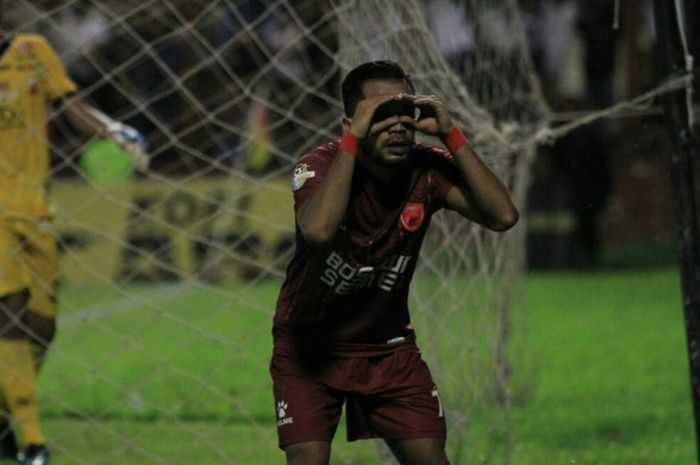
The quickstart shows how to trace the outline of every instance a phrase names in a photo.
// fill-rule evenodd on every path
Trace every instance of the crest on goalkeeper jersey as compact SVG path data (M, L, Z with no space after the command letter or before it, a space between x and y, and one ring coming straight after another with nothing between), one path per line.
M315 176L315 171L309 171L309 165L305 163L301 163L295 167L292 177L292 187L293 191L297 191L305 184L307 180Z
M401 214L400 221L403 228L410 232L414 232L418 230L423 222L424 218L424 204L417 202L408 202L405 206Z
M32 42L24 40L20 41L17 45L17 50L23 54L33 54L34 50L34 46Z

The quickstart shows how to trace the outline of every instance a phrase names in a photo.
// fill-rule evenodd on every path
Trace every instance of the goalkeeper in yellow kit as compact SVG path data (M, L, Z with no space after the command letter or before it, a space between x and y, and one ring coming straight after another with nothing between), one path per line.
M39 422L35 390L37 372L47 348L55 333L58 262L56 242L50 226L51 210L46 191L49 174L49 155L46 128L49 103L57 102L72 124L84 134L110 138L132 156L137 168L145 169L148 159L144 151L143 138L136 130L113 120L73 95L77 88L64 71L64 66L46 39L36 34L10 34L0 27L0 453L3 445L5 455L15 454L20 464L47 465L49 456Z

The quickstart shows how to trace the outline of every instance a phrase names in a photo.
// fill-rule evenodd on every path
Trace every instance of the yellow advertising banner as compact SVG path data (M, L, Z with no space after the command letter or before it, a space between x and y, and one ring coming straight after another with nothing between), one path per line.
M184 180L132 181L110 186L95 186L80 182L53 182L52 199L57 209L55 222L61 251L62 280L73 283L96 283L140 281L196 279L222 281L281 273L291 253L294 239L293 200L287 177L258 182L223 177Z

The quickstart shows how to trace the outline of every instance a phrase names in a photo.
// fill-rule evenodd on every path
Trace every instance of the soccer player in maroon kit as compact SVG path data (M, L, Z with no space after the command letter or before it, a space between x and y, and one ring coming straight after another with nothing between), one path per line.
M473 151L459 128L454 124L444 103L434 96L416 96L409 77L398 64L383 60L360 65L347 74L342 85L344 135L341 139L320 146L298 159L292 178L296 217L296 250L280 293L273 325L274 348L271 365L280 448L286 452L288 465L328 465L331 444L345 401L348 440L382 437L402 465L449 465L445 452L446 424L437 388L417 347L407 305L410 284L419 250L433 212L445 207L494 231L505 231L515 224L519 216L506 188ZM415 131L441 138L448 150L414 142Z

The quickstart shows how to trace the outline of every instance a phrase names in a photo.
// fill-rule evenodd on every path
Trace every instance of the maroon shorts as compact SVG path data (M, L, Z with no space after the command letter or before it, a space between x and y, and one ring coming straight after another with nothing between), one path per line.
M289 444L313 441L331 441L338 425L343 403L347 402L346 409L347 435L349 441L377 437L392 439L446 438L446 424L437 389L416 345L405 345L383 355L356 357L330 357L319 366L310 368L302 362L293 349L276 345L270 366L274 392L279 445L282 449Z

